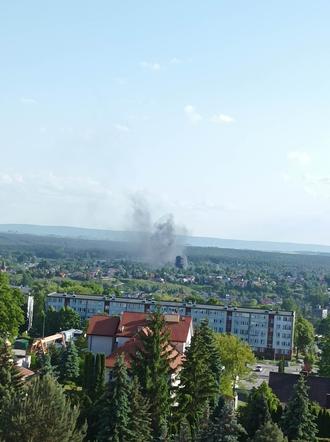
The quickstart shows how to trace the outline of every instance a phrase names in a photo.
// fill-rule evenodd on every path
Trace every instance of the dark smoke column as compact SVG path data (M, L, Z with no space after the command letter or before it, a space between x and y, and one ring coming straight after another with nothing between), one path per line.
M188 264L187 257L184 255L177 255L175 261L175 266L178 268L183 269L187 268Z

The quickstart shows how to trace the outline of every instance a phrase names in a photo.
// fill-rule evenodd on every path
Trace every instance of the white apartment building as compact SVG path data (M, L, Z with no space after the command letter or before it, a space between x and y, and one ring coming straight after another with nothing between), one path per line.
M58 310L65 306L69 306L79 314L82 319L88 319L97 314L104 313L115 316L125 312L137 312L146 313L154 311L158 307L164 313L177 313L184 316L191 316L196 327L203 319L208 319L209 326L216 332L233 334L248 343L256 354L270 358L278 358L283 357L290 360L293 349L293 343L295 316L294 311L285 311L228 307L215 305L171 302L165 301L141 300L141 299L78 295L61 293L49 293L47 297L47 306Z

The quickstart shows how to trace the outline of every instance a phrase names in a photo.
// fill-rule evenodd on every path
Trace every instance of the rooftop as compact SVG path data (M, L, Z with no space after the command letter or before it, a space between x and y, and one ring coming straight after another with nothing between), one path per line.
M189 302L160 301L132 298L120 298L104 296L88 295L79 295L73 294L52 292L46 296L50 298L66 298L73 299L75 298L83 300L100 301L107 301L119 303L141 304L154 305L161 305L176 308L184 308L186 307L194 309L200 309L222 311L236 311L244 313L268 314L271 313L284 316L294 316L294 311L287 311L267 309L249 308L244 308L228 306L205 304L200 304Z
M299 378L299 374L286 373L270 372L269 381L269 385L282 403L287 403L292 395L294 386L297 382ZM308 375L306 378L306 383L309 388L309 396L311 400L317 402L321 407L330 408L330 378L318 376Z
M140 341L139 336L135 336L127 341L123 346L119 347L110 355L106 359L105 363L106 367L112 369L115 365L118 357L123 353L125 363L128 368L131 368L133 356L136 354L137 350L141 350L142 348L141 339ZM184 356L172 345L168 344L166 348L166 352L168 352L170 368L175 371L178 367L182 365Z
M128 312L124 312L120 317L116 316L110 316L98 315L94 316L90 319L88 328L87 335L91 335L115 337L126 337L130 338L138 334L139 331L148 325L150 314L146 313ZM186 342L192 322L192 317L175 315L165 315L166 326L170 334L170 340L174 342Z

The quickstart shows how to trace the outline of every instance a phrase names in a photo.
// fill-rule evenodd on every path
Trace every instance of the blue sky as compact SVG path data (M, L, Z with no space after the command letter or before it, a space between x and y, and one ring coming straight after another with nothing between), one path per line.
M330 5L329 1L185 1L66 1L46 2L36 1L3 2L0 6L0 153L0 186L1 222L29 223L123 229L131 227L131 199L135 194L147 201L155 219L167 213L173 213L179 226L185 226L191 234L246 239L307 242L330 244L329 214L330 182L329 162L330 158L330 29L329 25Z

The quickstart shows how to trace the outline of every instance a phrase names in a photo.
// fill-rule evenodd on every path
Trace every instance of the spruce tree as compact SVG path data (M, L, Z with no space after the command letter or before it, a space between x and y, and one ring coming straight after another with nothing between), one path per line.
M220 397L216 406L210 418L209 422L208 427L204 432L201 438L201 442L238 442L238 441L242 435L246 434L244 428L238 423L233 406L232 402L225 401L223 397Z
M67 346L62 356L62 360L60 378L61 382L72 382L76 381L79 375L79 358L77 349L74 343L70 341Z
M92 397L94 390L94 383L95 385L94 378L95 380L94 373L94 357L93 353L89 352L85 354L83 367L82 380L82 386L84 390L89 397Z
M105 378L105 355L99 353L95 355L95 359L93 368L95 381L94 390L95 394L95 398L99 397L103 394L104 390Z
M269 387L265 384L267 388L261 386L257 388L253 388L250 393L247 404L241 411L241 417L240 421L250 437L254 436L257 430L261 428L266 422L271 421L271 408L270 404L273 400L272 396L267 397ZM271 391L270 389L271 395L273 395ZM275 395L275 399L278 401Z
M152 422L153 436L155 440L164 440L168 435L169 420L172 402L171 393L171 373L170 362L169 335L163 315L158 311L151 316L147 330L142 330L139 334L141 345L140 349L133 358L133 374L138 377L144 397L148 399L150 406Z
M54 368L51 363L51 358L49 354L50 353L46 353L39 356L39 358L40 367L39 372L40 376L50 375L52 376L56 376L56 372L55 372Z
M215 398L218 392L218 385L214 376L208 365L209 361L207 353L205 351L204 340L199 330L197 330L192 339L191 344L186 353L186 357L180 375L180 386L177 392L177 400L178 402L177 413L179 421L187 420L190 428L192 442L195 441L201 428L201 423L204 418L209 408L210 403L214 403Z
M305 442L316 442L316 437L317 429L315 421L316 419L311 410L311 403L308 396L308 389L305 382L304 376L300 376L298 381L295 385L292 397L288 403L282 419L282 430L288 437L289 441L297 440Z
M251 442L287 442L287 438L283 435L283 433L277 424L276 424L271 421L267 421L255 434L253 438L252 437Z
M26 386L26 393L23 397L17 394L12 397L5 408L0 415L0 437L7 442L77 442L83 441L85 428L77 429L77 421L79 414L79 409L76 407L72 407L70 401L66 398L62 386L51 376L46 376L40 378L36 377Z
M95 440L98 431L98 420L100 412L102 408L102 398L105 392L105 358L104 354L98 354L94 355L91 353L86 353L85 355L81 380L82 389L81 406L82 410L81 415L81 420L87 420L88 425L87 440Z
M99 431L97 440L101 442L105 441L118 442L128 442L130 431L128 427L130 414L130 383L124 359L122 355L117 358L117 360L114 368L113 379L110 383L109 388L109 392L104 403L103 409L100 415L99 426Z
M207 364L209 369L212 373L218 386L220 385L220 378L222 370L222 366L221 362L220 355L216 342L214 333L208 325L208 320L206 319L201 322L199 329L200 338L204 347L205 355L205 361Z
M129 425L128 424L129 433L128 442L148 442L152 441L151 418L149 410L149 405L148 400L144 398L141 392L140 385L137 377L134 377L131 384L130 398L130 402Z
M21 376L17 368L14 364L13 357L11 350L10 343L4 340L0 340L0 408L5 405L6 401L10 399L12 395L17 394L22 391L22 381Z

